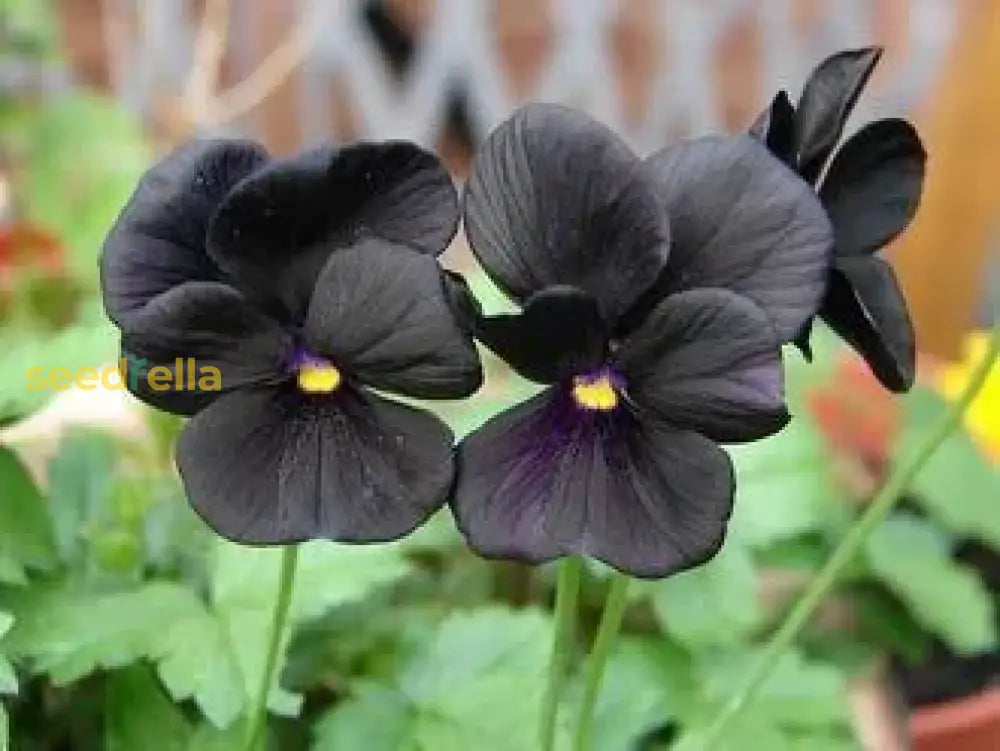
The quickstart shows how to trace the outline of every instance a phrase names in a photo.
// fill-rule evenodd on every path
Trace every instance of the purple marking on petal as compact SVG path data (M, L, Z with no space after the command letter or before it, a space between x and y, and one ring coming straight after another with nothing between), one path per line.
M290 374L294 374L300 371L304 367L308 365L318 367L333 366L332 362L323 356L317 355L301 345L297 345L292 351L290 355L287 359L286 371Z

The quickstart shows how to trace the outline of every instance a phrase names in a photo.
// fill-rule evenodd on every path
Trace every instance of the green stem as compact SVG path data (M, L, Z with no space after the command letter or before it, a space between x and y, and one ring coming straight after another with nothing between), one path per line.
M247 725L245 747L246 751L253 751L257 748L266 722L268 697L273 683L285 627L292 597L293 587L297 565L298 545L286 545L282 551L279 587L268 639L266 657L258 693L247 719Z
M552 751L554 746L557 712L572 652L572 645L575 635L577 610L582 564L582 559L575 557L564 558L559 566L555 604L555 622L546 689L543 700L540 739L542 751Z
M929 431L921 445L893 471L862 515L857 519L831 556L793 605L782 623L764 649L759 661L741 688L724 707L705 736L701 747L707 751L717 747L730 727L755 696L785 650L793 643L844 569L853 559L869 535L889 514L898 500L945 439L959 427L964 414L983 386L1000 352L1000 326L994 329L986 355L977 366L963 392L937 424Z
M607 662L620 628L627 602L627 589L630 581L626 575L615 572L612 577L603 612L590 656L585 669L583 694L572 748L576 751L589 751L594 710Z

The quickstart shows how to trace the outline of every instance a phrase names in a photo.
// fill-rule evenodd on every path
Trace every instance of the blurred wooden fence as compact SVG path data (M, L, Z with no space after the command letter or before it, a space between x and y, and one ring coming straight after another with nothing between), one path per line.
M473 143L521 100L535 98L565 101L584 107L622 132L642 152L691 132L743 128L779 85L796 89L813 63L833 49L875 42L888 47L880 72L859 108L858 119L909 112L918 118L932 154L926 198L917 226L893 252L915 313L921 350L939 355L952 355L982 296L988 260L1000 229L1000 93L990 84L1000 73L1000 0L384 0L232 0L220 85L224 88L240 80L274 49L301 46L302 62L256 107L219 127L257 135L279 154L320 138L408 137L437 147L460 176ZM181 102L203 5L192 0L60 0L64 38L78 80L111 91L146 117L153 130L169 142L187 131Z

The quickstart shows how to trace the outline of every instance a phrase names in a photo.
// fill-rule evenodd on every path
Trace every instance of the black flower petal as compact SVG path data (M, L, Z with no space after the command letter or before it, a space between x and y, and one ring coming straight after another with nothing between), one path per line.
M830 223L814 192L750 136L725 137L708 137L684 142L655 154L648 161L649 170L658 177L660 193L670 219L673 241L669 263L654 287L628 316L633 327L668 293L698 287L719 287L743 294L758 304L768 315L782 341L790 341L818 309L825 287L833 242Z
M882 48L871 47L844 51L825 59L810 75L796 108L794 148L797 155L799 172L808 183L815 183L840 137L856 102L882 54Z
M759 141L765 144L770 152L794 169L796 165L796 156L794 152L795 110L786 91L782 90L775 96L770 107L762 112L749 129L749 135Z
M642 327L625 341L616 357L616 367L625 377L630 401L642 416L651 410L657 418L683 429L694 430L715 440L726 442L755 440L776 433L791 419L784 404L784 387L780 345L764 312L749 299L722 289L698 289L669 296L654 309Z
M623 411L610 416L581 412L561 390L553 388L498 416L467 437L460 446L458 480L451 505L460 528L472 548L489 557L514 558L536 563L567 555L591 555L631 575L659 578L706 561L720 548L733 501L733 472L727 455L711 441L695 433L679 430L657 421L638 419Z
M256 544L290 543L318 537L347 542L370 542L397 539L416 528L444 503L453 477L452 434L441 422L428 413L369 394L343 389L332 399L312 400L284 388L257 388L226 394L192 419L178 441L177 464L192 505L214 530L233 541Z
M926 154L916 131L906 120L888 119L869 124L846 142L834 159L820 189L820 196L833 224L837 256L872 253L890 242L907 227L915 215L921 196L926 158Z
M419 398L457 398L471 395L482 382L481 364L470 334L463 329L452 308L442 271L434 257L373 237L332 254L315 284L304 327L305 343L310 350L326 356L367 385Z
M126 387L142 401L169 412L186 415L194 414L223 393L254 384L278 382L287 378L283 368L293 346L291 338L275 323L249 306L244 298L233 288L217 282L186 282L156 297L133 315L128 330L122 334L122 351L127 364ZM220 377L217 384L213 379L202 380L207 368L216 368ZM161 373L151 373L152 368L167 368L169 379Z
M340 247L353 245L360 237L372 236L434 256L443 251L456 232L459 217L456 192L450 177L435 155L405 141L373 144L364 143L341 149L326 146L289 159L276 160L238 185L225 199L209 229L209 252L218 265L261 295L275 297L292 321L301 322L317 278L331 253Z
M608 330L599 313L596 300L589 294L574 287L558 286L540 291L527 300L522 313L481 317L477 320L475 330L477 338L522 376L539 383L550 384L575 374L585 373L598 367L604 362L608 345Z
M101 261L102 287L106 312L116 324L123 325L152 298L179 284L193 280L211 281L220 279L219 270L206 254L206 235L209 222L223 198L236 183L267 162L267 153L258 145L248 141L201 140L191 142L175 151L146 173L105 240Z
M474 253L496 284L519 303L551 285L575 286L594 296L603 319L612 324L654 280L667 259L669 235L668 223L657 203L651 180L634 154L613 132L578 111L555 105L530 104L494 130L475 156L465 195L464 213L468 238Z
M895 392L905 392L913 385L915 374L915 343L912 325L905 301L892 268L877 256L857 256L837 259L831 273L830 286L821 311L822 318L865 359L883 386Z

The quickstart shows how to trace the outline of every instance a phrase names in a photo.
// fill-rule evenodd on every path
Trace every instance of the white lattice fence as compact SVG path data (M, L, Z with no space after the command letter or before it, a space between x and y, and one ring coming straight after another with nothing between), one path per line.
M819 8L807 31L796 26L795 0L649 0L643 10L652 20L642 39L652 44L654 69L645 86L643 106L628 115L616 69L623 51L612 49L612 31L632 0L541 0L535 5L520 3L527 13L546 13L548 37L544 63L528 94L530 98L569 102L587 109L622 132L641 150L655 148L671 135L721 129L726 121L717 86L717 59L723 46L734 43L733 25L758 39L756 91L748 93L760 103L780 85L795 88L811 65L834 49L879 41L874 0L827 0L815 3ZM305 141L330 136L334 76L347 88L359 136L407 138L431 144L441 127L450 91L462 90L475 134L481 134L505 116L516 103L495 36L495 0L437 0L420 35L411 64L401 79L389 68L355 1L348 0L289 0L316 30L317 42L297 78L298 123ZM950 0L897 0L905 6L895 29L906 42L905 52L881 81L877 95L864 99L861 115L906 110L923 93L953 36L956 4ZM184 0L139 0L143 5L142 38L114 76L121 96L138 108L146 106L151 86L167 81L179 82L189 62L193 30L184 15ZM242 1L233 0L238 25Z

